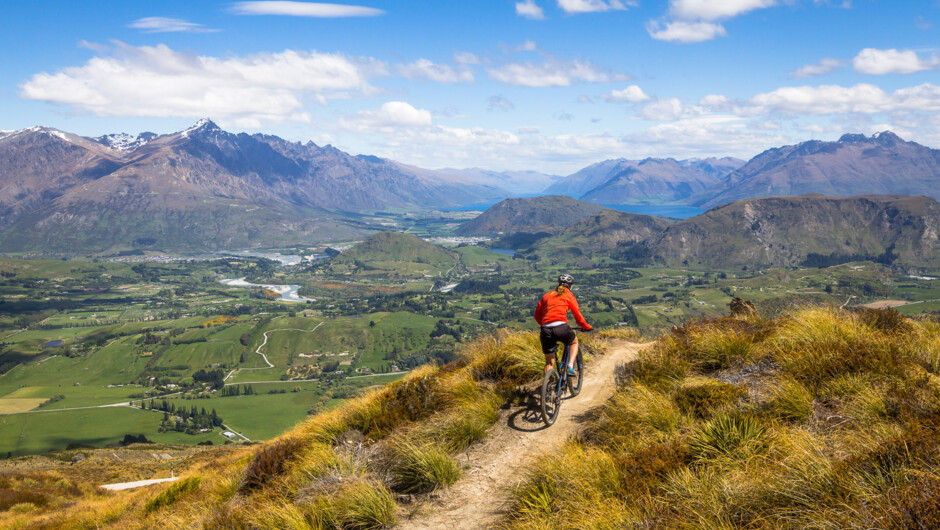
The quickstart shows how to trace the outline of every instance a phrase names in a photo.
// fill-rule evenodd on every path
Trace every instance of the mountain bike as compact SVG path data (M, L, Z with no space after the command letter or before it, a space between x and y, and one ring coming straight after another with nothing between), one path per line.
M546 426L552 426L557 419L564 394L568 392L572 398L580 393L582 387L584 371L583 355L580 348L576 358L574 369L577 375L569 376L567 369L570 353L570 346L565 346L560 365L557 356L557 344L555 350L555 366L544 374L541 392L541 415Z

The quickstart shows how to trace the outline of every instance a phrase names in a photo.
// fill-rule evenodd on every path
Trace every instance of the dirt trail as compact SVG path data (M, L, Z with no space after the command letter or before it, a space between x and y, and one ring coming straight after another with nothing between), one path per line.
M462 478L456 484L416 510L418 514L410 519L406 516L400 518L398 528L423 530L440 529L474 529L485 528L497 522L506 509L510 491L524 476L534 456L560 448L564 442L579 432L587 412L603 404L615 391L614 375L616 367L633 359L646 344L618 342L603 356L595 356L587 366L583 389L579 396L565 400L556 423L551 427L545 428L538 409L538 397L533 395L527 406L514 406L502 416L486 440L473 446L458 458L460 463L469 465Z

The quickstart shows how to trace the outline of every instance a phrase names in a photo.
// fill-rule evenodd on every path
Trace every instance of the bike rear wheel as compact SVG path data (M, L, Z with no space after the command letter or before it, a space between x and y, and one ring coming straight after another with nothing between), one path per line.
M561 403L561 396L558 371L552 369L544 374L541 392L541 413L543 421L547 426L551 426L557 419Z
M579 351L578 355L576 356L574 368L575 366L576 375L574 376L569 375L567 379L568 389L572 396L577 396L581 390L583 381L584 369L584 364L581 352Z

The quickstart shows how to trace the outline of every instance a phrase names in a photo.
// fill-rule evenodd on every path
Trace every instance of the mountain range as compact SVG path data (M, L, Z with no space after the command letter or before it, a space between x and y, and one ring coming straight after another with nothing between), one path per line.
M814 140L766 150L746 162L735 158L716 158L683 160L652 158L641 160L611 159L591 165L551 185L544 193L567 195L589 202L607 205L634 204L681 204L709 208L748 198L775 196L793 196L811 193L839 196L870 194L922 195L940 198L940 151L901 138L888 130L868 137L860 134L847 134L832 142Z
M682 203L719 183L721 179L744 164L743 160L732 158L717 158L682 160L655 158L640 160L612 159L588 166L547 188L544 193L568 195L599 204Z
M563 178L535 172L497 172L480 169L424 169L369 155L351 155L333 147L287 141L272 135L225 132L209 120L201 120L189 129L171 134L115 134L88 138L46 127L0 132L0 250L6 253L61 254L91 254L128 249L157 249L167 251L196 251L279 246L358 237L381 228L363 223L360 214L391 209L408 210L441 208L494 201L546 187L545 193L584 198L581 204L555 197L539 202L504 203L514 215L485 215L459 229L461 234L555 234L602 211L597 205L636 204L687 204L709 208L749 198L820 193L835 196L873 194L924 195L940 199L940 152L885 132L871 136L845 135L836 142L811 141L767 150L746 162L734 158L606 160ZM602 221L613 222L614 214L606 213Z
M295 243L355 236L363 230L344 213L393 208L436 208L490 200L511 195L506 190L439 172L416 168L373 156L352 156L333 147L289 142L274 136L227 133L208 120L202 120L189 129L172 134L110 135L97 138L86 138L42 126L0 133L0 247L6 252L99 252L128 246L177 250L211 250Z

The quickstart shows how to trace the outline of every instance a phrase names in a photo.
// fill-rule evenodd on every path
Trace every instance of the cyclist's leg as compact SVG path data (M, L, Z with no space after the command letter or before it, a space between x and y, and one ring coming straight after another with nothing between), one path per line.
M555 353L557 346L557 341L546 328L541 328L540 335L539 337L543 353L545 356L545 363L544 372L547 372L554 367Z
M576 335L571 343L570 350L570 354L568 360L568 367L573 369L575 364L579 349L579 342Z

